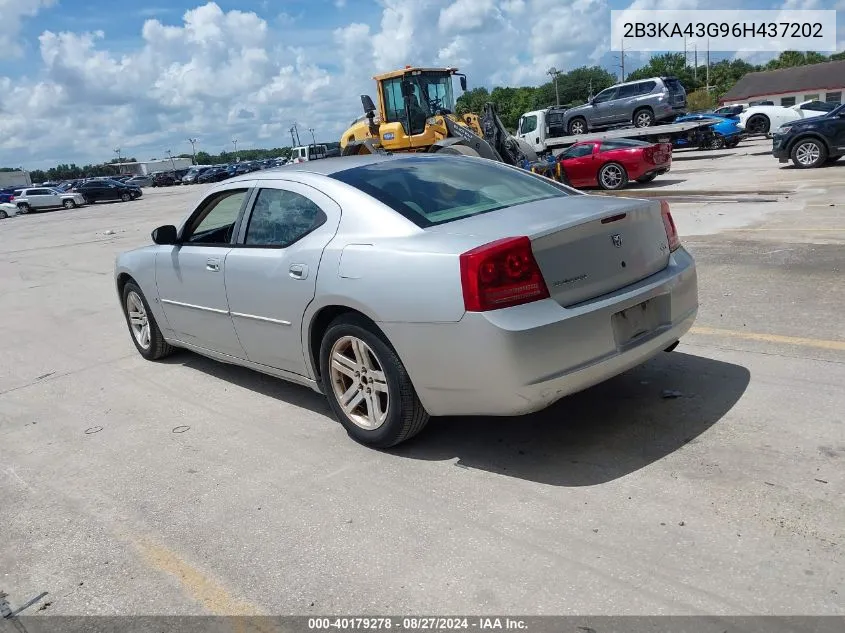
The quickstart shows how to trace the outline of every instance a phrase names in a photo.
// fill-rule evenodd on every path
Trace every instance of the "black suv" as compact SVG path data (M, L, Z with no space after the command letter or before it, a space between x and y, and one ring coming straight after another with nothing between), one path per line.
M134 200L141 197L142 193L140 187L128 185L114 180L90 180L71 190L81 193L85 199L86 203L89 204L100 201L118 200L127 201Z
M151 187L157 187L172 186L177 184L177 180L176 175L172 172L160 172L153 175Z
M773 154L782 164L791 159L797 168L811 168L818 167L827 162L835 161L845 154L845 106L840 105L826 115L791 122L782 126L773 132Z

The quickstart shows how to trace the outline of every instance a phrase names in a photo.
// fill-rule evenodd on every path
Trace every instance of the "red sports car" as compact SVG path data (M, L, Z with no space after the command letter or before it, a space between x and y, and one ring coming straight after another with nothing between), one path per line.
M613 140L583 141L574 144L558 157L558 163L572 187L599 187L609 190L618 190L624 188L632 179L642 183L649 182L659 175L668 172L671 166L672 147L670 143L651 143L630 139L617 139Z

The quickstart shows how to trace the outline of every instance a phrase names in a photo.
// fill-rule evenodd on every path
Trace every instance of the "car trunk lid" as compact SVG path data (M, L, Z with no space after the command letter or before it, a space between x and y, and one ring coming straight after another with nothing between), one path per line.
M669 247L658 201L641 200L584 195L550 199L503 209L428 228L427 231L479 237L479 244L505 237L525 235L531 240L533 252L552 298L564 307L592 299L637 282L664 269L669 263Z

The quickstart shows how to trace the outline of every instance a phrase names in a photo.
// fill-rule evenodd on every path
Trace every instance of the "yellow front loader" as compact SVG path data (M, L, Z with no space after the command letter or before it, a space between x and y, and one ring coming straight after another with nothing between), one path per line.
M375 76L377 91L377 103L368 95L361 95L364 114L343 133L340 142L342 156L382 152L434 152L482 157L526 168L555 178L555 165L544 161L538 161L536 153L528 144L508 133L498 116L492 103L486 104L482 114L471 113L460 115L455 114L455 100L453 92L453 75L460 79L461 90L466 91L466 76L457 72L458 68L428 68L407 66L403 69Z

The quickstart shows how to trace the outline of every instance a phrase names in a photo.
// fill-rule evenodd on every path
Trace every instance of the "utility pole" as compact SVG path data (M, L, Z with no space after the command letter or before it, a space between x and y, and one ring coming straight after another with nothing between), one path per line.
M697 70L698 66L697 57L697 41L694 47L694 79L697 83Z
M707 40L707 45L706 68L706 90L709 95L710 87L710 52L709 37Z
M558 77L560 73L553 65L547 72L553 79L555 89L556 99L556 105L560 107L560 102L558 82Z
M195 165L197 164L196 157L196 153L195 146L198 141L198 139L194 138L187 138L188 142L191 144L192 148L193 164Z
M119 147L114 149L115 154L116 153L118 161L117 163L117 167L119 174L121 170L121 147L120 149Z
M312 136L312 141L314 146L316 147L316 142L313 128L309 128L309 130Z
M624 43L624 39L622 39L621 44L620 54L619 56L620 62L618 66L621 70L621 82L625 82L625 62Z
M172 169L175 173L176 170L175 167L175 164L173 159L171 150L168 149L167 152L166 152L170 160Z
M237 153L237 147L238 139L234 138L233 137L232 142L234 146L234 150L235 158L236 162L240 162L239 161Z
M296 146L301 146L301 143L300 138L298 132L298 124L294 121L292 128L296 138Z

